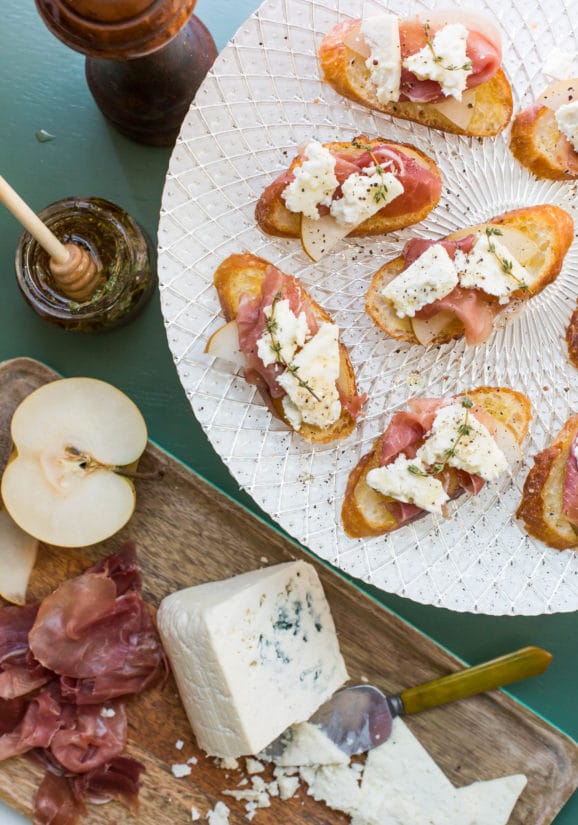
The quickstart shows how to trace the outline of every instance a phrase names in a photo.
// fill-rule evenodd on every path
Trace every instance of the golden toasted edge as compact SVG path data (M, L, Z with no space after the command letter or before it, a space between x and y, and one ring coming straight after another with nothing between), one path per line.
M571 172L562 165L556 155L556 148L560 134L557 125L554 112L546 106L538 107L534 105L529 107L515 116L512 124L510 142L510 150L516 159L538 177L554 180L574 180L578 178L578 174Z
M386 506L386 499L367 485L366 478L369 471L380 465L380 457L382 436L378 437L369 453L362 457L350 474L346 488L341 513L343 526L347 535L352 538L359 538L382 535L391 532L400 526ZM482 386L468 392L471 398L510 430L520 445L527 434L532 415L530 401L524 394L506 387L494 387ZM372 494L371 504L379 513L377 501L381 499L384 518L380 524L376 519L370 520L358 502L368 491ZM462 489L459 494L464 494Z
M516 513L517 517L523 521L526 531L532 536L542 541L549 546L557 550L574 549L578 547L578 533L567 518L562 514L563 492L567 462L571 445L578 430L578 414L569 418L551 444L535 456L534 463L525 480L521 501Z
M576 307L572 315L566 331L566 341L570 363L576 368L578 368L578 307Z
M498 135L508 124L513 114L513 101L511 87L502 68L491 79L476 87L475 109L468 129L462 129L427 103L400 102L384 104L380 103L368 84L369 72L365 66L365 59L330 34L324 40L319 51L319 57L324 80L340 94L368 108L447 132L478 137L488 137Z
M214 276L214 283L226 321L230 321L236 318L241 294L246 293L256 296L260 294L266 270L270 263L266 260L247 252L233 254L223 261L217 269ZM297 433L310 442L326 443L349 436L355 427L357 421L343 407L340 418L329 428L320 428L304 423ZM340 376L350 398L357 394L355 374L346 347L340 343ZM278 416L289 427L293 429L283 412L281 400L269 398L269 406L274 408ZM331 322L329 314L307 293L312 302L315 314L320 321Z
M286 184L279 185L276 180L266 187L261 195L255 209L255 217L258 224L265 233L280 237L299 237L301 230L301 215L287 209L281 196ZM420 222L433 210L439 201L439 196L420 209L400 215L388 216L382 214L386 207L356 227L349 233L348 237L359 237L377 235L395 231ZM385 144L395 149L401 149L408 156L414 159L433 174L441 181L441 176L438 166L431 158L411 144L393 142L383 138L368 139L362 135L353 140L363 140L367 145L376 146ZM351 140L324 144L331 152L346 152L355 155L363 151L353 148ZM296 156L287 170L291 171L302 162L302 157Z
M527 300L540 292L557 277L561 270L565 256L572 242L574 235L574 224L572 218L565 210L551 204L545 204L536 206L519 208L490 219L484 224L468 227L450 234L444 239L451 240L458 239L478 230L483 226L490 224L499 226L509 224L515 227L524 226L526 222L530 222L543 229L547 228L552 235L552 241L549 246L549 255L540 276L534 280L530 289L516 293L516 299L521 302ZM409 318L398 319L392 305L380 294L387 284L400 274L404 266L404 256L399 256L383 266L373 275L369 290L366 294L366 311L378 327L390 337L420 345L415 335ZM463 324L457 321L436 337L431 343L437 345L464 336Z

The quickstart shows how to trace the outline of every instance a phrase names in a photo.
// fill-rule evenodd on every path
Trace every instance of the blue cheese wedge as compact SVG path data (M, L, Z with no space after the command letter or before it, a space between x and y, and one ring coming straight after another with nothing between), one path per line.
M308 719L348 678L329 607L313 565L297 561L257 570L223 581L208 583L173 593L162 601L158 614L158 628L174 674L182 701L200 747L212 756L231 757L258 753L291 725Z
M495 227L488 227L488 232L478 233L473 249L466 255L458 250L455 257L455 265L459 272L459 282L465 288L476 288L498 298L501 305L509 302L513 293L518 290L527 288L530 280L528 272L511 253L505 244L500 242L499 237L501 231Z
M466 50L468 33L467 28L461 24L448 24L439 30L424 48L404 60L403 65L420 79L437 81L446 97L451 96L460 101L467 85L467 79L472 73L472 63L467 56Z
M375 88L375 94L380 103L384 104L399 100L401 75L401 54L399 28L399 18L392 14L383 14L364 18L361 27L361 33L370 51L370 55L365 64L370 73L369 81Z
M488 429L471 413L466 417L466 409L460 401L442 407L437 411L432 428L425 442L416 455L417 464L433 466L439 463L446 463L450 466L481 477L487 481L493 481L506 470L508 465L507 459Z
M331 206L333 195L339 184L335 174L335 157L317 141L312 141L306 146L303 163L293 169L294 179L283 191L282 195L287 209L300 214L317 221L319 217L318 205Z
M368 472L366 478L367 484L381 494L406 503L412 503L421 508L430 512L442 514L444 505L449 499L440 480L427 473L424 466L418 459L409 460L401 453L392 464L372 469Z
M424 251L412 264L389 283L380 293L392 303L398 317L413 317L415 313L427 305L447 295L457 286L459 281L457 268L444 247L440 244L434 244Z
M299 430L303 422L325 429L339 419L342 409L336 384L340 369L339 329L335 324L323 322L316 333L293 358L289 367L278 377L277 381L287 394L282 401L284 412L294 429Z
M578 101L572 101L559 107L555 113L556 122L560 131L571 143L575 151L578 151Z
M339 224L349 224L353 227L358 225L374 215L389 203L403 193L404 189L399 180L391 172L378 171L375 164L363 169L363 173L352 173L341 186L342 196L331 203L330 213Z

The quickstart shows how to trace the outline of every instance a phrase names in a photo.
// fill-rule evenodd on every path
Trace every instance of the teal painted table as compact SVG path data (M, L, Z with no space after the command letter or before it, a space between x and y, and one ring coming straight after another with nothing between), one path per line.
M169 150L142 147L119 136L104 120L85 86L83 58L60 44L42 25L31 0L2 0L0 34L0 171L36 211L67 195L102 196L122 205L155 237ZM43 361L66 376L85 375L106 379L124 390L137 402L147 421L152 438L219 487L256 512L256 506L240 490L207 441L193 415L179 383L165 337L158 295L131 326L96 337L67 334L41 321L26 306L17 289L13 269L14 252L21 230L9 214L0 210L0 360L26 355ZM575 699L578 682L577 622L575 614L524 618L499 618L457 614L367 589L383 603L466 661L483 660L528 644L540 645L554 653L554 662L546 675L515 687L510 692L572 736L578 738L578 710ZM200 0L196 11L212 32L220 48L258 4L256 0ZM556 825L575 825L578 821L578 795L574 796L556 820ZM24 821L0 804L0 822L4 825ZM41 128L55 136L53 141L40 143L34 135Z

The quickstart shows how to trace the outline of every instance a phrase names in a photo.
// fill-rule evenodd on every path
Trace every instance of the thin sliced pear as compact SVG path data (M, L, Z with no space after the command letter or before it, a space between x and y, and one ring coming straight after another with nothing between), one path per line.
M578 78L572 78L570 79L557 81L551 85L537 98L537 102L541 103L554 111L555 111L563 105L576 100L578 92Z
M495 425L495 430L494 437L497 444L504 454L510 467L520 460L522 456L522 450L512 430L496 418Z
M303 248L307 255L315 262L319 261L322 257L330 251L356 227L351 224L339 224L332 215L326 214L317 220L301 215L301 240Z
M461 102L450 96L443 101L430 104L432 107L441 113L453 123L463 130L467 130L473 116L476 93L476 88L464 91Z
M36 559L38 547L37 540L25 532L15 523L6 510L2 509L0 513L0 596L11 603L18 605L25 605L28 584Z
M11 428L14 451L2 478L1 495L8 512L21 529L43 542L62 547L82 547L99 542L119 531L132 515L135 505L135 491L131 480L123 474L134 467L147 445L146 423L135 404L118 389L104 382L86 378L73 378L53 382L40 388L27 397L14 412Z
M541 253L538 246L529 235L515 228L504 225L500 227L502 234L498 239L518 261L522 266L527 267L532 264L536 256Z
M422 319L415 317L411 319L413 331L419 343L426 346L433 342L455 319L455 315L448 311L441 311L428 319Z
M209 354L231 362L240 367L244 367L246 363L245 357L240 348L238 330L238 326L235 320L232 320L215 331L209 339L205 348L205 352Z

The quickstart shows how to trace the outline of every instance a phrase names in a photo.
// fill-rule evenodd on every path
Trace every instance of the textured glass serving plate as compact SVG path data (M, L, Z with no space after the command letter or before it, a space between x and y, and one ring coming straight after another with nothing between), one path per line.
M221 54L188 113L172 156L164 192L159 231L159 279L169 344L194 413L236 480L285 530L324 559L386 591L455 610L495 614L531 614L578 610L578 553L554 551L525 535L514 516L531 458L578 408L578 373L567 363L564 332L578 294L578 248L573 244L557 282L500 324L485 346L467 349L462 341L425 349L388 340L364 313L364 296L372 273L412 236L437 237L519 206L554 202L576 216L576 186L536 180L508 153L509 131L485 141L444 134L368 111L339 97L320 80L316 51L322 37L339 19L378 13L385 5L366 0L266 0ZM478 498L464 496L450 504L448 520L429 515L385 537L353 541L345 535L339 521L342 498L349 472L385 428L392 413L414 395L443 396L481 385L506 385L529 394L534 414L525 460L499 481L485 486ZM215 268L229 254L249 250L299 277L340 326L356 371L359 387L369 395L364 415L351 438L325 446L311 446L271 417L257 393L226 362L203 354L207 338L223 321L212 280ZM262 190L291 161L297 145L314 137L322 142L349 139L361 133L413 143L434 157L441 169L445 188L439 205L421 225L381 238L346 241L315 266L305 255L298 241L266 237L254 223L254 206ZM540 69L553 46L578 52L577 16L559 0L550 0L545 10L535 0L504 3L482 0L474 8L488 12L500 25L504 38L504 66L514 89L515 110L526 105L548 84ZM386 8L402 15L449 5L391 0Z

